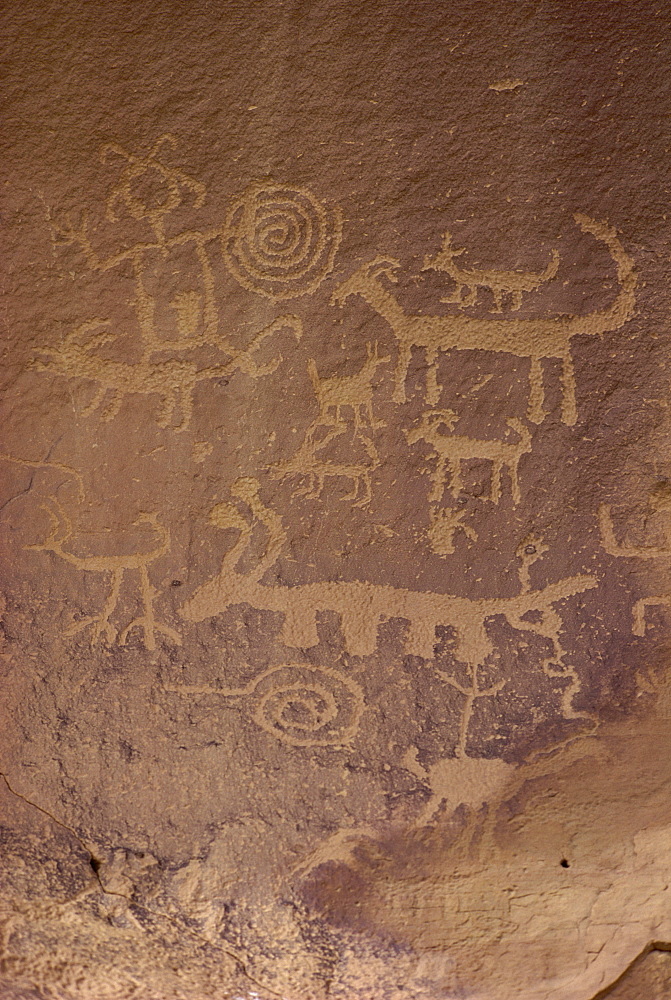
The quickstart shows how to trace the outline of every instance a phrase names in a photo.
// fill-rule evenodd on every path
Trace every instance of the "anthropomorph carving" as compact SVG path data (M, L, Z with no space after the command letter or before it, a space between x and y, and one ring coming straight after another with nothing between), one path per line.
M132 571L139 572L139 591L144 613L130 622L119 635L119 641L123 646L134 627L143 629L145 647L150 650L156 649L156 635L161 634L176 644L181 644L181 637L176 630L156 620L153 606L156 592L149 579L148 566L169 551L170 535L167 529L160 524L157 513L141 513L133 524L138 527L146 526L154 540L153 547L144 551L110 555L97 555L79 556L67 547L73 536L73 527L70 519L60 503L53 496L45 509L49 516L51 528L44 542L27 546L30 550L50 552L80 570L110 575L110 588L105 604L100 614L88 616L72 625L64 634L72 636L91 626L93 643L104 638L111 643L117 639L118 632L111 620L118 603L125 574Z
M556 358L562 362L562 421L570 426L576 423L577 415L571 341L577 335L595 335L618 329L634 314L636 278L632 260L624 250L613 228L581 214L574 216L578 226L607 247L615 264L619 289L610 306L584 315L563 315L542 319L499 319L461 315L434 315L422 313L408 313L382 279L395 283L399 261L389 258L379 257L361 267L334 292L331 302L342 305L352 296L360 296L390 325L398 344L398 359L396 367L394 401L401 403L406 400L405 384L413 347L424 348L427 361L427 400L430 406L437 406L440 395L436 369L440 352L454 350L475 350L509 354L530 360L528 379L530 388L528 418L538 424L545 417L542 360Z
M655 544L645 545L632 544L626 539L622 544L617 541L611 513L611 508L607 505L601 505L599 512L599 519L602 543L606 552L614 557L640 559L662 559L671 557L671 484L662 481L651 492L649 498L649 508L656 521L655 527L662 539ZM644 636L646 631L646 610L650 607L671 607L671 592L670 593L638 599L632 607L633 619L632 632L638 636Z
M559 252L552 249L550 261L542 272L534 272L466 269L460 268L454 260L464 252L463 248L457 249L453 247L451 233L447 230L444 235L441 249L434 257L426 257L422 270L435 270L448 274L457 283L454 295L441 298L442 302L450 304L457 303L462 309L475 305L479 288L491 290L494 301L494 312L499 313L503 311L504 297L511 296L512 300L511 311L517 311L521 306L523 293L533 291L556 276L559 266ZM468 295L464 297L464 289L468 289Z

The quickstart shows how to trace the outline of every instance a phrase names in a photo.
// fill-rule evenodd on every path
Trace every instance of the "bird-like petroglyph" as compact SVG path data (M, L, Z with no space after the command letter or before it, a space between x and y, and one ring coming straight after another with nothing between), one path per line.
M150 582L148 568L153 562L168 552L170 545L170 532L160 524L157 513L141 513L133 524L138 527L146 526L154 540L153 547L143 551L109 555L96 555L80 556L66 547L73 538L73 525L63 506L52 496L45 507L52 525L44 542L26 546L30 550L50 552L79 570L110 575L110 585L108 595L101 613L89 616L75 623L65 631L65 636L72 636L91 626L93 642L107 640L110 644L117 639L123 645L134 628L142 628L146 648L153 651L156 647L156 635L160 634L179 645L182 639L176 630L157 621L154 612L154 602L157 592ZM111 619L117 607L125 574L133 571L139 573L139 593L143 611L142 615L133 619L119 634Z
M450 491L455 497L462 488L461 462L468 459L486 459L492 463L490 498L497 505L502 492L501 482L503 467L508 469L511 481L513 503L517 505L521 498L518 475L518 467L521 456L530 451L532 439L529 429L518 418L509 418L506 422L508 426L517 436L518 440L513 442L497 439L478 439L452 433L459 416L452 410L433 409L424 412L414 427L404 432L409 445L414 445L421 441L430 446L436 459L436 467L432 474L432 489L428 499L433 504L441 501L447 482L448 473L450 478Z
M217 695L240 702L250 698L253 704L252 717L259 727L285 744L296 747L347 746L356 736L365 704L363 692L359 684L338 670L309 664L291 663L269 668L255 677L245 686L237 688L187 685L169 686L164 689L184 695Z
M316 619L318 611L334 611L339 615L346 648L353 655L366 656L376 651L379 623L393 618L405 619L409 624L404 643L407 653L433 659L437 626L451 625L456 632L455 657L469 664L481 664L494 649L486 628L487 620L501 614L514 629L533 632L552 641L553 649L542 669L575 680L571 670L563 665L563 652L557 642L563 622L555 604L597 586L597 578L587 573L563 579L535 591L526 584L528 576L521 575L521 590L517 596L470 599L447 594L420 591L363 581L328 581L290 586L262 583L262 578L275 562L287 538L280 518L263 504L259 496L259 485L252 477L238 482L235 495L251 513L243 513L233 504L220 504L211 512L211 523L238 531L240 537L224 558L219 574L201 586L180 609L181 616L188 621L201 621L237 605L247 604L259 610L275 611L283 616L281 639L287 646L304 649L318 644ZM265 553L254 568L242 573L237 567L248 546L255 523L265 525L268 537ZM570 694L565 691L566 705L571 702L576 686L569 684ZM529 542L532 557L540 556L537 547ZM530 612L535 612L534 622L524 618Z
M361 296L375 312L387 321L398 343L398 360L396 366L394 400L402 404L406 398L405 384L413 347L425 349L427 362L427 382L426 399L430 406L437 406L440 396L436 367L440 352L456 350L475 350L509 354L530 360L528 418L539 424L545 417L542 360L556 358L562 362L562 419L565 424L575 425L577 414L571 340L578 335L595 335L618 329L634 314L636 279L632 259L624 250L614 228L580 214L574 217L579 227L607 247L615 264L619 289L610 306L584 315L565 315L534 319L475 317L464 315L408 314L383 279L395 284L399 261L390 258L378 257L362 266L335 290L332 303L342 305L352 296Z
M233 355L226 363L204 367L183 358L171 358L159 361L144 357L134 363L112 360L97 353L100 348L117 339L117 334L108 331L109 321L93 319L79 325L67 334L56 348L44 347L30 364L32 369L73 380L79 379L93 383L95 390L93 397L81 413L87 417L100 408L103 421L110 421L118 414L125 397L134 394L159 397L159 408L156 418L158 427L165 428L172 422L175 411L179 408L180 420L173 430L182 432L189 427L193 410L194 393L198 382L213 379L226 379L240 370L254 379L274 372L282 361L282 355L263 365L257 364L253 354L265 340L284 329L299 339L302 331L300 320L293 315L280 317L256 333L245 350L232 349Z
M552 249L550 261L542 272L536 272L464 269L455 264L455 258L464 253L464 248L453 248L451 233L447 230L443 237L441 249L435 256L425 258L423 270L436 270L447 274L457 283L454 295L441 298L442 303L458 304L460 308L467 308L476 304L479 288L491 290L494 302L494 312L502 313L504 299L509 296L512 298L511 310L516 312L521 307L523 293L533 291L556 276L560 260L558 251ZM469 293L464 296L465 289Z
M627 539L622 543L617 541L611 513L611 508L607 505L601 505L599 511L599 520L602 544L608 554L620 558L647 559L667 559L671 557L671 488L667 482L658 484L651 492L648 500L650 513L657 516L657 529L661 535L661 541L647 545L630 544ZM646 631L646 610L650 607L671 607L671 593L641 598L634 603L632 610L633 619L632 632L638 636L644 636Z
M230 271L240 285L248 290L276 301L284 300L313 293L332 269L342 234L342 217L339 207L326 207L306 188L266 183L253 183L236 201L228 212L222 236L224 259Z

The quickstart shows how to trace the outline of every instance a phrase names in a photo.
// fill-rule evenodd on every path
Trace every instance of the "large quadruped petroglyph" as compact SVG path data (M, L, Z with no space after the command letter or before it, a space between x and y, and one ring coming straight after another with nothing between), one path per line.
M18 4L7 10L3 314L6 318L0 408L0 1000L671 1000L671 662L671 549L669 97L661 68L671 55L671 17L662 5L551 3L360 4L279 2L161 5Z

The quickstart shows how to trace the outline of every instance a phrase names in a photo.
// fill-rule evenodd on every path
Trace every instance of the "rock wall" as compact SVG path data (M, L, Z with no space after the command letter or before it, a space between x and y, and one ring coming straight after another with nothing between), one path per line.
M671 701L670 650L671 452L669 437L669 14L660 2L307 2L41 3L6 8L7 101L3 222L6 318L0 406L1 649L0 802L0 996L9 1000L449 1000L575 1000L671 997L667 949L671 943Z

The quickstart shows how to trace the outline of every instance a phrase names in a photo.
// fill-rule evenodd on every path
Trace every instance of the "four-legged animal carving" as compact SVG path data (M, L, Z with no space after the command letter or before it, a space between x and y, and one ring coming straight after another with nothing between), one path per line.
M377 367L392 361L390 356L379 357L377 341L372 351L370 341L367 345L367 359L362 368L355 374L348 376L339 376L323 377L319 375L315 362L311 357L308 362L308 370L320 408L317 424L326 424L333 423L328 411L333 410L336 423L340 423L342 407L351 407L353 414L355 431L363 427L363 415L367 417L369 426L374 429L385 426L383 421L375 421L372 408L372 383Z
M619 290L610 306L582 316L564 315L543 319L499 319L472 317L463 315L432 315L408 313L380 278L395 282L399 261L380 257L362 266L334 292L331 302L342 305L351 296L360 295L390 326L397 340L399 350L395 379L394 401L401 403L406 400L405 384L413 347L425 348L427 361L427 402L436 407L440 396L436 368L439 352L453 349L498 352L530 359L529 383L530 387L529 420L539 424L544 417L544 393L541 363L543 359L558 358L562 363L562 421L569 425L575 424L577 417L571 341L577 335L595 335L618 329L634 314L636 280L632 259L625 252L613 228L582 215L575 215L578 226L606 245L616 266Z
M271 473L275 478L284 479L291 476L303 477L307 480L306 485L293 491L295 496L304 496L314 499L321 495L327 477L340 477L352 480L353 490L342 499L353 501L353 507L363 507L368 505L372 498L371 475L380 464L379 456L373 442L363 435L361 440L369 462L340 462L319 457L319 452L324 450L333 440L344 432L344 426L339 424L322 439L316 442L309 432L302 445L293 456L270 467Z
M405 433L408 443L412 445L421 440L430 445L436 456L437 464L432 476L433 487L429 497L430 502L439 503L446 485L446 473L451 474L450 489L454 496L462 488L461 471L461 461L468 459L488 459L492 464L490 499L497 504L501 495L501 478L503 466L507 466L511 479L513 503L517 505L521 498L518 477L518 467L521 456L531 450L531 435L528 428L518 419L512 418L506 421L509 427L518 434L519 440L513 443L496 439L477 439L451 433L458 418L453 410L430 410L423 413L418 425ZM447 428L445 433L441 427Z
M461 308L475 305L479 288L486 288L492 292L494 300L494 312L502 313L504 297L510 295L512 299L511 311L517 311L521 306L523 293L533 291L556 276L559 266L559 252L553 249L551 253L551 260L543 271L539 273L514 270L510 271L462 269L455 263L455 258L464 252L463 248L457 249L453 247L451 234L447 230L444 235L441 250L433 257L426 257L422 270L434 269L450 275L456 283L456 289L453 296L441 298L442 303L457 303ZM468 295L464 298L464 289L468 289Z
M110 619L117 605L124 576L127 571L138 571L140 576L140 593L144 614L132 620L119 635L119 641L123 646L132 628L139 627L143 629L145 645L150 650L154 650L156 645L155 635L159 632L177 644L181 644L181 637L177 631L155 620L153 605L156 592L149 580L148 565L167 553L170 543L169 531L160 524L156 513L141 513L134 523L135 527L148 524L156 539L156 545L147 551L127 554L78 556L65 547L74 534L71 521L60 504L52 496L50 505L44 508L48 512L51 523L51 529L44 543L27 546L31 550L51 552L77 568L86 571L109 574L111 578L109 593L102 612L98 615L88 616L68 629L64 634L71 637L91 625L93 641L100 641L103 636L111 643L117 638L117 630L111 623Z
M265 365L258 365L253 358L253 353L265 339L281 329L289 329L299 340L302 328L300 321L296 316L281 316L258 332L245 350L236 351L229 362L199 369L195 362L174 358L163 361L153 361L146 357L133 364L106 359L95 353L97 349L116 339L116 335L108 332L93 333L110 325L107 321L96 319L81 324L69 333L58 348L43 348L39 350L48 360L34 359L31 368L70 379L79 378L91 381L97 386L94 396L82 413L86 416L95 411L110 394L102 413L103 420L109 421L117 415L124 397L129 394L158 395L161 403L157 421L159 427L164 428L168 426L178 405L181 412L181 421L174 429L180 432L188 428L192 413L195 387L200 381L231 376L238 369L255 378L272 373L282 361L281 356Z

